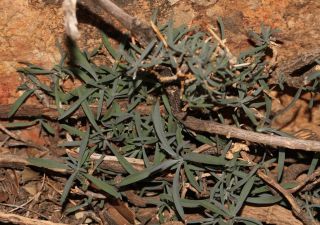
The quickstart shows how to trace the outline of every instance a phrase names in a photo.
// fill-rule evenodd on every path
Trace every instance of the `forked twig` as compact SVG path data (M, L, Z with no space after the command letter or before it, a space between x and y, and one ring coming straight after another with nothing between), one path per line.
M110 0L95 0L103 9L114 17L127 29L135 36L142 45L146 45L155 37L151 27L149 24L130 15ZM65 28L68 35L75 41L80 35L77 26L78 22L76 16L76 4L77 0L64 0L63 5L63 9L65 16Z
M292 208L292 210L295 216L301 220L305 225L320 225L316 221L308 217L304 211L303 211L294 197L289 191L285 189L278 183L272 178L267 175L260 169L257 172L258 176L270 186L278 192L282 194L286 199L288 201Z
M311 175L307 176L304 180L295 187L289 190L291 192L289 193L294 193L306 186L308 183L313 182L318 179L319 181L320 177L320 168L318 168L318 169L314 171Z

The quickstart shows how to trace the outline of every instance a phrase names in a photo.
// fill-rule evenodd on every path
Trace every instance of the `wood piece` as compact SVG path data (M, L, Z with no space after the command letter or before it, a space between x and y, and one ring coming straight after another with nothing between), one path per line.
M296 58L282 62L279 65L272 74L272 78L270 79L269 83L275 84L280 82L282 79L288 86L296 88L300 88L306 85L308 85L309 81L308 79L311 74L315 72L314 68L316 64L315 60L320 58L320 49L314 49L300 55Z
M0 212L0 222L3 223L25 225L62 225L66 225L68 224L60 223L56 223L44 220L37 219L33 219L29 218L14 214L8 213Z
M291 211L283 207L278 205L266 206L257 206L245 205L242 209L240 213L241 216L244 217L249 218L253 218L262 222L264 222L267 224L272 224L291 225L302 225L302 222L295 218Z

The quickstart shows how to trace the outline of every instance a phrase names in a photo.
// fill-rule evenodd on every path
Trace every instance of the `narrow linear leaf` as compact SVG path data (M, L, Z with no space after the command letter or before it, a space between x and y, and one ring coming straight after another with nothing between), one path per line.
M99 95L98 105L96 119L99 120L102 112L104 97L105 91L102 89L100 89L99 92L98 96Z
M41 121L41 124L47 133L53 135L55 134L55 130L46 122L45 121Z
M62 128L67 131L70 135L77 135L75 136L83 137L85 134L86 133L74 127L72 127L66 124L60 124L61 128Z
M75 75L81 79L86 83L88 83L92 82L92 78L85 72L83 71L79 68L72 68L72 71L74 74Z
M105 33L101 32L102 38L103 43L105 47L112 57L117 60L119 59L119 54L117 52L112 46L110 42L108 37L107 37Z
M73 113L76 109L78 109L82 102L98 89L95 88L93 89L91 89L88 91L83 95L81 95L79 99L67 110L62 113L63 114L59 116L58 120L61 120Z
M219 26L221 36L221 40L224 40L225 38L225 31L223 22L221 17L219 16L217 19Z
M213 212L223 216L227 218L231 216L225 211L221 209L214 204L213 204L206 200L201 200L200 205L205 208Z
M23 93L16 101L12 106L8 114L8 117L12 117L17 111L20 107L25 101L26 99L34 93L34 90L32 89L30 90L28 90Z
M75 172L70 176L65 184L63 192L61 195L60 202L62 205L65 202L66 198L68 195L72 186L73 186L74 181L78 173L77 171Z
M36 121L26 122L14 122L5 124L3 125L7 128L20 128L29 127L34 125L39 121L34 120Z
M85 207L89 205L91 203L88 201L86 201L86 198L83 203L75 206L73 207L68 208L65 210L65 214L67 215L76 211L80 210L80 209Z
M252 123L257 126L258 124L258 123L254 115L254 114L251 109L250 109L243 104L242 105L241 104L242 108Z
M253 186L255 179L255 177L251 177L243 187L242 191L241 189L240 197L236 200L238 200L237 204L233 211L233 215L236 216L242 207Z
M166 139L162 123L161 119L159 103L158 101L155 106L152 114L152 118L154 125L155 130L158 137L162 144L162 146L167 153L173 157L175 157L177 156L169 144L168 140Z
M81 104L81 106L83 110L89 121L95 129L97 132L101 133L101 130L96 121L93 113L90 108L88 103L87 100L84 100Z
M109 148L112 152L117 158L119 162L129 174L135 174L137 172L130 163L126 160L124 156L122 156L119 152L113 145L114 144L109 143L106 139L105 141L106 143Z
M188 164L186 163L184 163L184 170L189 182L190 182L190 183L197 191L201 192L201 188L197 182L194 175L191 171Z
M147 178L152 174L156 172L163 171L169 168L175 164L176 164L178 160L168 160L158 165L156 165L149 167L146 169L130 175L123 179L119 185L120 187L124 186L141 181Z
M85 152L87 148L87 146L89 142L90 133L90 129L89 127L83 138L80 145L79 152L79 158L77 166L78 169L80 169L86 160L85 153Z
M81 174L88 179L99 188L104 191L116 198L121 198L121 194L118 192L116 188L105 182L89 174L85 174Z
M54 95L56 107L60 115L61 114L63 113L63 110L61 109L63 94L60 89L59 86L60 79L57 77L55 77L54 80Z
M278 170L277 179L279 183L281 180L284 168L285 158L285 151L284 149L280 149L278 155Z
M222 209L221 209L214 204L206 200L197 200L185 199L181 199L181 205L186 208L197 208L201 206L202 207L209 210L210 211L219 215L221 215L227 218L231 217L228 212ZM173 199L171 195L166 194L162 194L160 195L162 200L165 200L173 202Z
M253 197L248 197L246 200L247 203L258 204L264 205L267 204L274 204L281 201L283 198L280 196L275 196L267 195L263 195L265 196Z
M194 153L188 153L183 156L184 160L190 161L193 162L206 164L215 165L219 165L221 166L226 165L226 164L228 161L221 157L218 157L210 155Z
M86 57L84 56L76 45L74 45L72 49L72 51L74 59L74 63L78 65L84 69L96 80L98 80L98 79L97 75L95 71L92 67L90 63L88 61Z
M51 169L68 169L68 167L64 164L63 163L48 159L38 158L29 158L27 159L30 164L34 166L39 167Z
M320 154L319 152L315 152L317 153L314 153L314 156L312 160L309 168L308 171L307 175L309 176L313 173L317 166L320 158Z
M166 95L162 95L162 100L165 107L165 108L170 115L172 115L171 107L169 101L168 97Z
M263 225L263 223L261 223L261 222L257 220L252 218L236 217L234 219L237 225L239 222L240 224L251 225Z
M175 205L177 211L180 217L184 220L184 212L183 208L181 204L180 195L180 184L179 180L180 176L180 171L182 163L181 165L180 162L177 168L174 176L173 183L172 191L173 201Z

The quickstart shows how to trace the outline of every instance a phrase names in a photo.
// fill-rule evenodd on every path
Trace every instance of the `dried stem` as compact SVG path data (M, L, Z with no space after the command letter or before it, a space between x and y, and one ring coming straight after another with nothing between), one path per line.
M185 113L179 113L175 115L181 122L183 124L188 128L197 131L207 132L209 133L223 135L229 138L235 138L252 142L257 143L264 144L272 146L284 147L290 149L302 150L307 151L320 152L320 142L316 141L308 140L304 140L293 138L284 137L259 133L251 131L245 130L228 125L221 124L216 122L212 121L201 120L194 117L188 116L184 119Z
M102 163L100 164L101 168L113 171L113 172L122 173L127 173L127 172L118 161L117 157L113 156L104 156ZM125 157L125 158L133 167L135 169L139 171L143 170L145 168L144 166L144 162L142 159L138 159ZM94 161L98 161L102 156L102 155L95 153L93 153L90 157L90 159ZM66 150L71 155L75 157L79 157L79 153L75 151Z
M103 9L114 17L127 29L136 37L141 44L146 46L155 36L150 25L145 22L138 19L130 15L110 0L95 0ZM65 20L65 25L66 33L74 40L79 39L80 35L77 27L78 23L76 16L76 6L77 0L64 0L63 4L63 8Z
M18 109L14 116L15 119L28 118L33 118L44 117L53 120L57 120L59 116L60 116L58 111L55 106L45 107L41 105L37 105L25 104ZM143 104L140 104L134 109L142 115L149 115L152 111L152 107L151 105ZM10 105L0 105L0 119L9 119L8 114L9 112L12 107L12 105L8 104ZM76 118L80 118L86 116L81 107L78 110L74 112L72 116ZM122 111L126 111L127 109L127 101L120 101L116 102L118 103ZM89 106L95 115L96 114L98 107L94 105ZM160 109L161 114L162 114L166 111L165 110L163 106L161 106ZM103 108L102 110L102 114L104 114L107 110L107 108Z
M66 224L60 223L56 223L48 221L36 219L32 219L25 217L19 215L0 212L0 221L4 223L16 224L23 225L33 225L37 224L46 225L68 225Z
M320 175L320 168L319 168L313 172L310 176L307 176L305 180L304 180L298 185L292 189L288 190L291 192L289 193L294 193L296 192L308 184L308 183L313 182L319 179Z
M7 129L6 128L5 126L0 123L0 130L6 134L10 137L17 141L19 141L23 143L24 145L36 148L37 149L47 152L51 151L47 148L43 146L35 144L28 140L26 140L20 137Z
M14 169L23 170L25 166L31 166L27 158L12 154L1 154L0 157L0 168L9 168ZM65 169L58 169L50 168L51 171L64 174L70 173L71 172Z
M137 38L140 43L146 46L151 40L155 37L151 27L147 23L140 20L126 13L126 12L111 1L109 0L96 0L97 3L107 12L113 16L126 28Z

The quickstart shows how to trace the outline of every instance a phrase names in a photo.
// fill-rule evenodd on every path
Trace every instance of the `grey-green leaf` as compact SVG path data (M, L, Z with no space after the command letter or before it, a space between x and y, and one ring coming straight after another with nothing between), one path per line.
M34 166L39 167L51 169L69 169L67 168L69 167L64 164L63 163L48 159L38 158L29 158L27 159L30 164Z
M173 183L172 191L173 201L175 205L177 211L180 217L184 220L184 212L183 208L181 204L180 195L180 181L179 183L180 174L181 164L179 164L177 168L174 176Z
M140 171L130 175L123 179L119 185L120 187L124 186L141 181L147 178L153 173L166 170L172 166L177 163L178 160L168 160L158 165L156 165L149 167L146 169L142 171Z
M104 191L116 198L121 198L121 196L120 192L118 192L116 188L105 182L89 174L85 174L85 173L81 175L85 176L88 179L99 188Z
M176 153L173 150L169 144L168 140L166 139L164 130L163 125L161 119L159 103L158 101L155 106L152 114L152 118L154 125L155 130L158 137L161 142L163 148L167 153L173 157L176 157Z
M224 158L220 156L220 157L204 154L192 153L188 153L183 156L183 157L185 160L193 162L206 164L213 165L219 165L221 166L226 165L226 164L228 161L224 159Z
M16 101L12 106L9 112L8 117L12 117L17 111L20 107L30 95L32 95L34 91L33 89L29 90L28 90L23 93Z
M58 120L61 120L73 113L76 109L78 109L82 102L98 89L94 88L89 90L81 96L80 96L78 100L67 110L62 113L63 114L59 116Z

